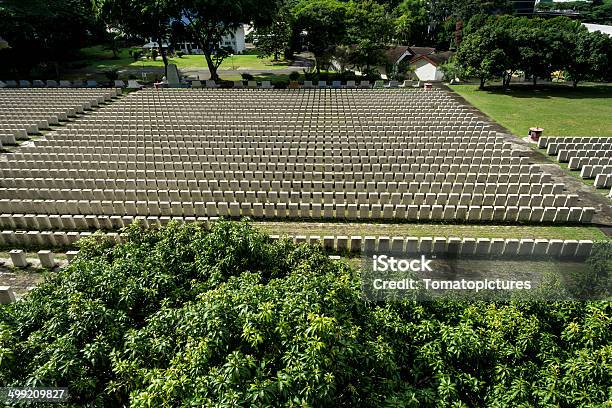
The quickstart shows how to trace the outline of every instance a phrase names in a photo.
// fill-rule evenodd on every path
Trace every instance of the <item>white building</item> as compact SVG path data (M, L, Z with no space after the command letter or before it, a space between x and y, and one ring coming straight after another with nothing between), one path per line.
M241 25L232 33L223 37L221 44L222 47L228 47L232 48L235 53L239 53L245 50L245 40L246 32L245 25Z
M447 61L453 53L447 52L442 52L440 53L436 53L418 56L410 61L410 65L414 70L414 74L420 81L442 81L444 78L444 74L439 67Z
M246 48L246 44L245 37L249 30L249 26L245 25L241 25L233 32L225 36L223 36L220 45L222 47L228 47L232 49L234 53L239 53L243 52ZM187 54L203 54L203 51L196 46L192 43L189 42L186 42L178 44L183 52Z
M589 32L593 32L598 31L609 36L612 36L612 26L610 25L604 25L596 24L584 23L582 24L586 27Z

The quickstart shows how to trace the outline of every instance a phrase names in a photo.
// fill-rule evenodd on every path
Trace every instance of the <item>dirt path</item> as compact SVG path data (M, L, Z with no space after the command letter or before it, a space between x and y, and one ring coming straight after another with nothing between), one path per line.
M19 297L21 297L28 292L30 288L34 287L44 279L44 273L39 270L29 269L23 270L13 269L4 265L0 265L0 286L10 286L11 290Z

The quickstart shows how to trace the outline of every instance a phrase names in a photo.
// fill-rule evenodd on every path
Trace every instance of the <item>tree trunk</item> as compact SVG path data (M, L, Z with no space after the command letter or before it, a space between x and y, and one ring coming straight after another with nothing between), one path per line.
M532 80L533 80L533 84L534 88L536 87L537 83L537 75L534 74Z
M158 39L159 51L161 56L164 64L164 75L167 80L168 76L168 62L165 49L163 48L163 44L161 38Z
M572 83L573 88L577 88L578 82L578 80L573 80Z
M484 89L485 81L485 79L484 78L480 78L480 82L479 89Z
M210 80L216 81L220 79L217 73L217 68L214 63L212 59L211 54L209 51L204 51L204 55L210 72Z
M462 20L457 20L455 26L455 34L454 32L455 38L455 44L457 49L458 49L462 41L462 35L463 25L464 25Z

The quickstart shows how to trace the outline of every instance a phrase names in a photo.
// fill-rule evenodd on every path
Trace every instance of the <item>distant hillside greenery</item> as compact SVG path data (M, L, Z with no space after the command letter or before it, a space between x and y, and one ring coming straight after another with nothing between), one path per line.
M592 407L611 406L612 360L611 302L475 303L446 302L375 304L362 299L358 275L347 266L330 260L321 248L282 240L273 242L246 222L218 222L210 231L198 225L173 224L157 230L145 231L133 224L127 231L126 243L116 246L98 236L85 241L75 262L50 276L23 301L0 308L0 386L68 386L73 406L172 407L176 406L425 407Z

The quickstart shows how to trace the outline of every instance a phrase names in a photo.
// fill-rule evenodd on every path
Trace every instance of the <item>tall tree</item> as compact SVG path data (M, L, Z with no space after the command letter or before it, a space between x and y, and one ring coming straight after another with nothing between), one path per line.
M219 80L217 70L230 51L221 44L223 37L232 33L241 25L249 23L258 26L263 26L271 24L280 4L275 0L186 0L181 3L181 16L194 42L202 49L212 80Z
M394 11L395 19L395 35L398 42L409 45L423 45L426 38L429 21L427 13L427 6L425 0L403 0Z
M336 0L303 0L295 6L293 11L296 19L296 25L301 30L306 31L306 42L310 51L314 53L317 73L328 64L332 53L336 46L342 43L346 35L346 4Z
M518 55L511 56L516 63L512 66L522 69L526 77L531 77L534 87L538 78L548 78L552 72L552 58L550 44L546 35L547 31L533 27L525 26L512 31L517 46L510 49L517 49ZM509 78L505 85L509 86Z
M4 63L0 65L0 73L9 76L30 76L32 68L38 68L39 72L50 72L55 71L55 75L59 77L59 71L61 63L73 57L80 48L86 45L91 33L95 31L91 5L88 0L1 0L0 5L0 35L9 43L11 47L2 51L2 61L11 61L11 65Z
M610 65L612 62L612 39L608 36L599 32L590 33L585 30L580 30L575 34L573 43L570 51L571 55L571 60L567 67L567 71L574 87L580 82L588 79L597 80L610 80Z
M444 46L452 42L455 42L455 38L461 38L461 24L470 20L470 18L478 14L486 14L488 15L510 13L512 10L509 0L431 0L427 2L430 21L430 35L433 40L437 40L437 46Z
M567 72L570 65L577 67L576 62L577 50L575 49L577 45L577 35L581 32L587 33L587 29L579 21L573 20L567 17L556 17L551 19L543 20L537 28L544 31L548 45L552 51L549 55L549 62L551 66L551 71L563 71Z
M163 45L169 38L171 31L171 24L173 20L179 18L179 9L175 0L94 0L98 17L108 26L119 29L127 34L153 40L158 43L159 51L163 61L165 74L167 75L167 70L168 62L166 50Z
M456 55L456 62L466 76L474 76L480 79L480 89L484 88L485 82L496 77L502 77L511 65L511 60L507 52L511 41L508 35L507 31L495 25L488 25L465 37Z
M346 11L346 18L347 34L344 40L346 44L350 46L353 51L352 62L363 71L368 72L374 66L383 65L385 57L384 51L386 46L389 42L393 31L393 22L384 5L379 4L372 0L366 0L362 1L351 1L347 4Z
M255 44L259 52L259 57L272 56L275 61L279 60L281 53L286 53L290 46L292 36L293 16L288 6L284 4L275 17L273 23L260 27L256 27L254 34Z

